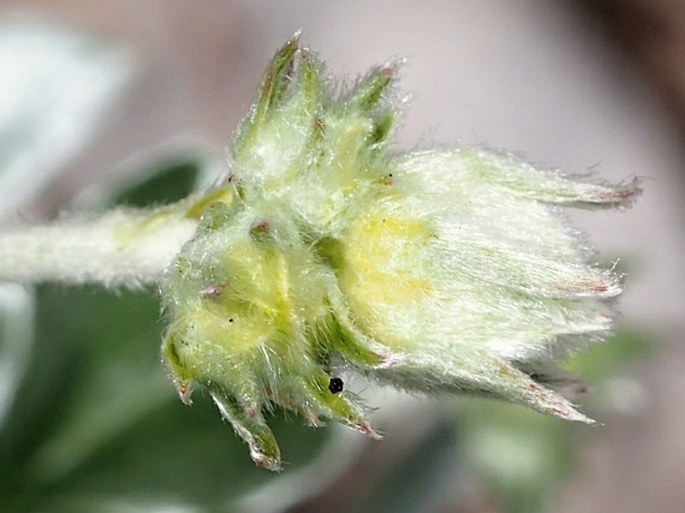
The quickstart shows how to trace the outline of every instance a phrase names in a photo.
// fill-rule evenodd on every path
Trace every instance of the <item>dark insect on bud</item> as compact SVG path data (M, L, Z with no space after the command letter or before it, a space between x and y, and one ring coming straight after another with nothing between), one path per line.
M344 388L344 384L342 379L338 377L333 377L335 378L331 378L329 383L328 388L331 393L336 394L342 392Z

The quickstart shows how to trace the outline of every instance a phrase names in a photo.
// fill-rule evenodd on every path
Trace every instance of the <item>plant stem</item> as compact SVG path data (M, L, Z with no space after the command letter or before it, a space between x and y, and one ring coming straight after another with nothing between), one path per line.
M59 220L47 225L17 226L0 231L0 280L30 283L49 281L68 283L84 283L93 282L111 286L137 287L152 284L179 251L183 243L191 237L197 222L184 216L178 209L159 210L115 210L96 218L74 218Z

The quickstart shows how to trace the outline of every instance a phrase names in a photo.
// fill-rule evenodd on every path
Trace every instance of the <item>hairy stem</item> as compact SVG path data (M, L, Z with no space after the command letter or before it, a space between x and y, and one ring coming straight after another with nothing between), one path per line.
M179 251L183 243L190 238L196 226L196 221L185 217L176 209L158 210L115 210L96 218L72 218L59 220L47 225L14 226L0 231L0 280L28 283L51 281L67 283L82 283L93 282L111 286L137 287L152 284Z

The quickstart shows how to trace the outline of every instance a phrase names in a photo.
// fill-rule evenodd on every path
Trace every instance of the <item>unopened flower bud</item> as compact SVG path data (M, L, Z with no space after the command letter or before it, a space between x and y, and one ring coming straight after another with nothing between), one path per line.
M201 219L197 231L165 273L161 291L170 321L162 351L181 398L188 403L194 383L207 388L222 414L248 444L254 462L273 470L280 467L280 451L264 417L275 405L299 413L313 426L328 417L375 437L362 405L337 375L339 362L367 376L411 391L469 393L509 400L565 419L591 422L554 388L568 378L555 370L555 362L588 340L602 339L611 329L613 313L607 302L620 293L620 280L613 271L589 263L590 250L568 226L558 206L598 207L628 205L639 192L636 182L613 186L572 179L556 171L538 169L511 155L479 149L439 150L395 155L387 148L402 109L393 85L397 76L397 63L376 68L349 90L335 97L324 85L320 61L294 37L273 58L253 106L240 127L230 152L231 178L193 204L187 215Z

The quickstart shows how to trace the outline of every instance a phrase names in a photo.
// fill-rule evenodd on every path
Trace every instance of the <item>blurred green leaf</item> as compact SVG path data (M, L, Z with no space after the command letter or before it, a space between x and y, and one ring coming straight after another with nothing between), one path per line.
M647 357L654 352L656 346L651 337L634 330L621 329L605 342L592 345L577 355L568 362L567 368L573 372L577 372L598 386L606 379L621 372L626 364Z
M532 513L546 510L564 481L577 467L577 446L585 436L589 436L600 428L568 423L516 406L493 401L465 399L458 409L457 428L470 467L483 480L502 511ZM591 346L568 362L568 369L590 382L594 391L588 403L599 402L605 405L620 398L609 397L609 386L625 369L626 365L649 355L655 346L648 337L633 331L622 330L605 342Z
M574 450L577 434L592 428L569 423L528 410L520 406L484 400L467 399L459 410L458 429L470 470L484 481L494 501L503 511L533 513L537 511L544 511L562 481L573 470L575 463Z
M180 155L148 164L145 168L140 170L138 180L129 184L121 191L116 191L110 201L111 203L135 207L143 207L167 204L183 199L193 191L199 175L205 165L201 157L192 155Z

